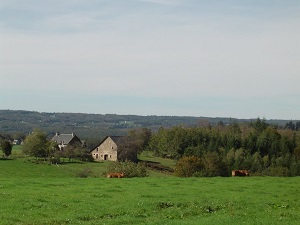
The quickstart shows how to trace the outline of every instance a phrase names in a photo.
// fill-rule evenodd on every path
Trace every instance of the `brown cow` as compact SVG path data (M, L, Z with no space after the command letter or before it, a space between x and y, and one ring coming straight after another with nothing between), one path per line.
M125 174L123 172L121 173L109 173L107 174L107 178L123 178Z
M250 172L250 170L232 170L232 176L249 176Z

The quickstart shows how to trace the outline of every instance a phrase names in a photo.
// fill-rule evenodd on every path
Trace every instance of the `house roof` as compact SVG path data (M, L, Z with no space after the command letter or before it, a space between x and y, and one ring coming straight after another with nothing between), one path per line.
M74 133L70 134L62 134L56 133L56 135L50 140L52 140L58 143L62 143L67 145L68 144L76 137L79 141L80 140Z
M126 141L125 142L125 137L123 136L107 136L110 137L117 145L121 145L125 143Z
M99 146L109 137L112 139L115 144L119 146L120 145L124 144L126 142L125 140L125 136L113 136L107 135L102 141L90 150L91 151L92 151Z

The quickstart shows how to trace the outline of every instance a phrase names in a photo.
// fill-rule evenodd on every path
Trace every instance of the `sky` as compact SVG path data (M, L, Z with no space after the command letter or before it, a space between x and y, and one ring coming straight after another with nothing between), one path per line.
M193 116L279 119L300 120L300 0L294 0L164 0L0 0L0 109L25 110L44 112L74 112L102 114L159 115L172 116Z

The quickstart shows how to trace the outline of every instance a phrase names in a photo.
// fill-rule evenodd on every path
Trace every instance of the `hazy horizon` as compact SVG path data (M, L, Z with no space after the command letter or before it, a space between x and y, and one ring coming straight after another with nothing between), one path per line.
M38 113L55 114L62 114L66 113L67 114L78 114L97 115L107 115L126 116L134 116L149 117L153 116L158 117L182 117L201 118L210 118L214 119L223 118L229 119L246 120L254 120L258 119L270 121L274 120L293 121L300 121L300 120L294 119L271 118L260 117L250 118L242 118L234 117L218 116L214 117L210 116L200 116L180 115L152 115L128 114L105 113L101 113L83 112L67 112L47 111L39 111L33 110L15 109L0 109L0 111L21 111Z

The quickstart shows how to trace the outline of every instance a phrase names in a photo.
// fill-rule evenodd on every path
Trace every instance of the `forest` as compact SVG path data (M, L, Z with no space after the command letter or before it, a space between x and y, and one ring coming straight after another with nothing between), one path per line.
M269 124L264 120L259 118L254 122L243 124L233 123L227 126L220 124L214 127L210 126L204 127L188 127L178 126L166 129L162 128L152 135L147 147L149 151L153 151L156 155L178 159L177 174L185 176L229 176L232 170L245 169L250 170L252 175L289 176L296 176L300 175L300 140L299 131L288 129L280 129ZM179 165L187 166L190 171L182 171Z

